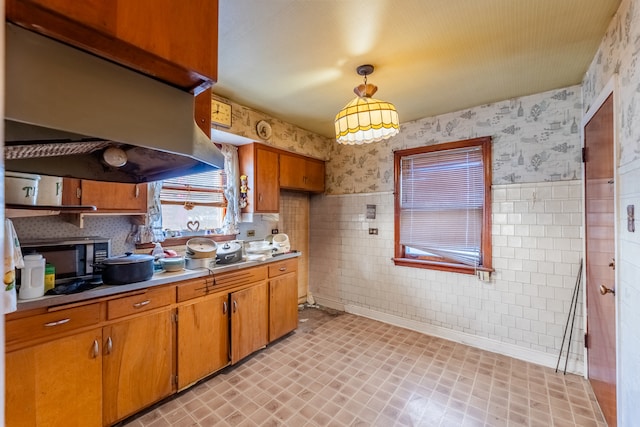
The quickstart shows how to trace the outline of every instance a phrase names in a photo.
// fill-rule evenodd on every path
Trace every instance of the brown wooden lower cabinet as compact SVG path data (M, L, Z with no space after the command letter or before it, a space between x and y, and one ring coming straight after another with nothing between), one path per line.
M50 426L71 427L102 426L102 357L99 350L102 337L101 328L92 330L6 353L5 370L6 383L5 422L7 426L17 427Z
M224 292L205 296L182 304L178 308L178 346L177 353L178 389L182 389L228 365L229 361L229 334L228 293Z
M268 301L267 282L265 281L250 287L230 294L231 314L231 362L234 364L250 354L263 347L268 343Z
M276 263L269 266L269 340L270 342L283 336L297 328L298 324L298 296L297 259L291 259Z
M100 301L48 310L35 310L34 314L15 312L6 316L6 391L5 410L7 426L110 426L174 393L240 360L297 327L297 258L257 267L217 274L214 281L210 276L135 292Z
M115 323L103 329L103 392L104 400L103 417L104 425L110 425L173 393L174 389L173 380L174 365L173 360L174 349L173 336L173 308L167 308L159 312Z

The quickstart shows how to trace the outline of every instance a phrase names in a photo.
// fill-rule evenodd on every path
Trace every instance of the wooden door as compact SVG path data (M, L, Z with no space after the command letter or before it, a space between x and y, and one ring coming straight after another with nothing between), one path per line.
M97 329L11 352L6 354L6 384L11 385L6 388L5 414L7 426L18 427L26 426L79 427L102 425L102 359L100 351L101 329Z
M297 328L298 324L298 291L297 274L295 271L278 277L270 279L269 286L269 341L272 341L283 336Z
M178 308L178 388L182 389L227 365L229 361L229 330L228 293L223 293L202 298L193 303L182 305Z
M614 210L615 198L613 147L613 95L610 95L584 128L586 155L585 166L586 272L587 322L587 352L589 380L609 426L616 426L616 333L615 294L605 289L614 290L615 246L615 215Z
M104 405L103 421L105 425L110 425L173 393L173 378L174 366L173 352L172 309L165 309L163 311L119 322L104 328L103 335L103 383Z
M268 341L268 301L267 282L263 282L249 288L232 293L230 298L231 310L231 333L232 363L236 363L248 355L265 346Z

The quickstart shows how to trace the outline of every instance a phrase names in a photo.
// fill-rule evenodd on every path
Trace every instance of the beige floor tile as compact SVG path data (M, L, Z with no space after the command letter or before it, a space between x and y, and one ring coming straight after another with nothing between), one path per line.
M588 383L579 376L558 374L551 369L356 316L323 309L305 308L300 314L307 322L301 322L298 330L238 364L125 421L123 425L135 427L230 426L354 426L441 426L495 427L500 426L606 426Z

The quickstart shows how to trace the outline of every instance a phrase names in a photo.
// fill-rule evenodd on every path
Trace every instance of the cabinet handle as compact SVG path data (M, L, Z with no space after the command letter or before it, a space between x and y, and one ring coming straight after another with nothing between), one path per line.
M233 313L237 312L237 302L235 299L233 302Z
M94 340L92 348L92 358L97 358L99 354L99 344L97 340Z
M76 190L76 197L77 199L81 199L81 196L82 192L81 188L77 187Z
M280 266L279 271L283 272L286 271L286 267L281 267Z
M259 201L262 202L263 200L262 194L260 194L259 197Z
M113 346L112 338L110 337L107 338L106 351L106 355L111 354Z
M138 198L140 193L139 185L137 183L135 186L135 198Z
M64 324L70 321L72 319L68 318L66 318L57 321L51 322L44 324L45 327L53 327Z
M227 307L227 303L225 300L223 303L223 314L227 314L228 306Z
M150 300L146 300L141 302L133 304L133 307L136 308L140 308L147 305L151 302Z

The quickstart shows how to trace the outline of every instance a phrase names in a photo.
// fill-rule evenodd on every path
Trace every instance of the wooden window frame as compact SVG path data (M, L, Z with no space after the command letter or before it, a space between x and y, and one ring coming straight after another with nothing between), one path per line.
M474 274L478 271L493 271L492 265L491 198L491 137L480 137L471 139L432 145L395 151L394 155L394 265L401 266L429 269L466 274ZM420 154L469 147L480 146L482 150L482 157L484 176L484 197L481 242L481 266L469 266L461 263L445 262L427 257L410 257L406 255L404 245L400 245L400 171L401 161L403 157Z

